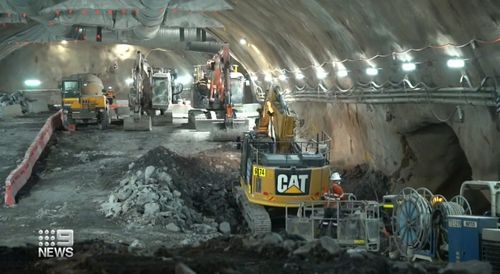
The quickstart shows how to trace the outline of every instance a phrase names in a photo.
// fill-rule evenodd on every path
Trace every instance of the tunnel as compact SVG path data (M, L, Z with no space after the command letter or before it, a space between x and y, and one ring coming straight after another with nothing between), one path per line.
M433 242L452 239L430 230L435 227L452 231L437 218L461 215L499 217L494 211L500 187L500 3L496 0L307 0L86 0L0 1L0 171L5 208L0 209L0 230L8 233L0 238L0 250L12 257L0 260L0 267L13 258L20 258L11 271L32 272L39 258L11 248L34 243L53 229L75 227L75 256L63 266L69 269L80 255L94 255L93 248L103 248L121 271L140 272L143 254L152 262L145 272L213 273L308 273L353 272L394 273L439 273L430 265L423 267L407 264L397 272L393 256L408 259L416 251L443 262L434 249L448 248L448 242L432 249ZM289 232L286 214L297 216L307 211L304 202L325 203L338 210L344 198L378 205L375 214L385 226L375 252L357 256L349 247L315 232L321 219L312 221L312 243L306 238L294 238ZM406 203L419 209L417 236L400 240L398 232ZM248 206L258 205L258 224L253 226L240 200L246 197ZM500 270L491 258L484 258L485 274ZM390 233L396 233L393 250L382 252ZM98 258L95 270L111 271L106 261ZM332 185L339 183L344 196L332 198ZM40 273L60 270L46 260ZM73 95L76 86L95 95L91 100L84 94ZM462 194L464 182L478 183ZM365 260L381 262L357 269ZM263 220L272 211L273 227ZM250 235L260 229L270 232L264 236ZM246 252L255 253L251 259L244 259ZM308 263L320 257L317 267ZM309 200L301 200L307 188ZM266 258L266 254L278 257L276 261ZM224 258L234 249L234 258ZM325 249L329 256L316 254ZM311 220L314 212L304 213ZM364 252L373 247L363 244Z

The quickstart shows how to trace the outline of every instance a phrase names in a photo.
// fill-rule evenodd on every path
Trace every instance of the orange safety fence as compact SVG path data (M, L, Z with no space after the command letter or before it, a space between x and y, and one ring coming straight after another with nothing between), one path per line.
M26 152L23 161L10 173L5 182L5 203L7 206L11 206L15 205L15 197L18 192L27 182L31 176L32 170L53 134L54 130L62 126L62 110L61 110L49 117Z

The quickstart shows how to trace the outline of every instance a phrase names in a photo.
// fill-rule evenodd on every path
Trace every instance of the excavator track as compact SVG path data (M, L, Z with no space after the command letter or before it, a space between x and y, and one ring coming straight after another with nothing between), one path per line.
M271 232L271 219L269 215L264 206L254 204L250 203L245 194L243 190L240 186L234 186L233 192L238 203L242 211L244 217L249 226L250 230L254 233L259 234Z

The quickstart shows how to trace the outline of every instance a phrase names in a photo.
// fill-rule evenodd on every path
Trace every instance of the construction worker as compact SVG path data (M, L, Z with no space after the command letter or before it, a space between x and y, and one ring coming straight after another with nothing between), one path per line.
M330 183L329 188L325 190L324 197L326 201L324 207L324 219L322 222L322 227L329 227L336 226L336 222L333 220L337 218L337 201L347 199L342 188L340 185L341 183L341 175L337 172L333 172L330 178ZM334 229L333 233L336 233L336 229ZM336 236L335 234L331 236Z
M103 92L106 97L107 102L111 110L112 109L113 109L117 119L119 119L118 109L113 105L114 101L114 100L116 97L116 95L111 86L106 90L103 90Z
M336 199L344 199L344 192L342 187L340 186L341 182L341 177L339 173L337 172L333 172L330 178L330 188L328 193Z
M109 105L111 106L113 103L113 101L116 97L114 92L112 88L113 87L108 87L108 88L104 93L108 102Z

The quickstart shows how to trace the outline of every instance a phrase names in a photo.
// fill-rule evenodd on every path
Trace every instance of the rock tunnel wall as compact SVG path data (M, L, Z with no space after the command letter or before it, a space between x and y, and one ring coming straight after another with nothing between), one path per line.
M406 186L419 187L424 186L436 193L440 193L449 197L458 194L460 185L463 181L471 179L482 180L498 180L500 176L500 130L494 110L485 107L461 106L463 115L461 121L455 105L361 105L337 103L306 103L296 102L291 104L292 109L304 120L304 126L298 130L303 135L307 130L309 137L313 137L314 132L325 131L333 138L333 148L331 152L332 165L339 169L348 169L360 164L367 164L374 169L379 170L392 178L392 193Z

